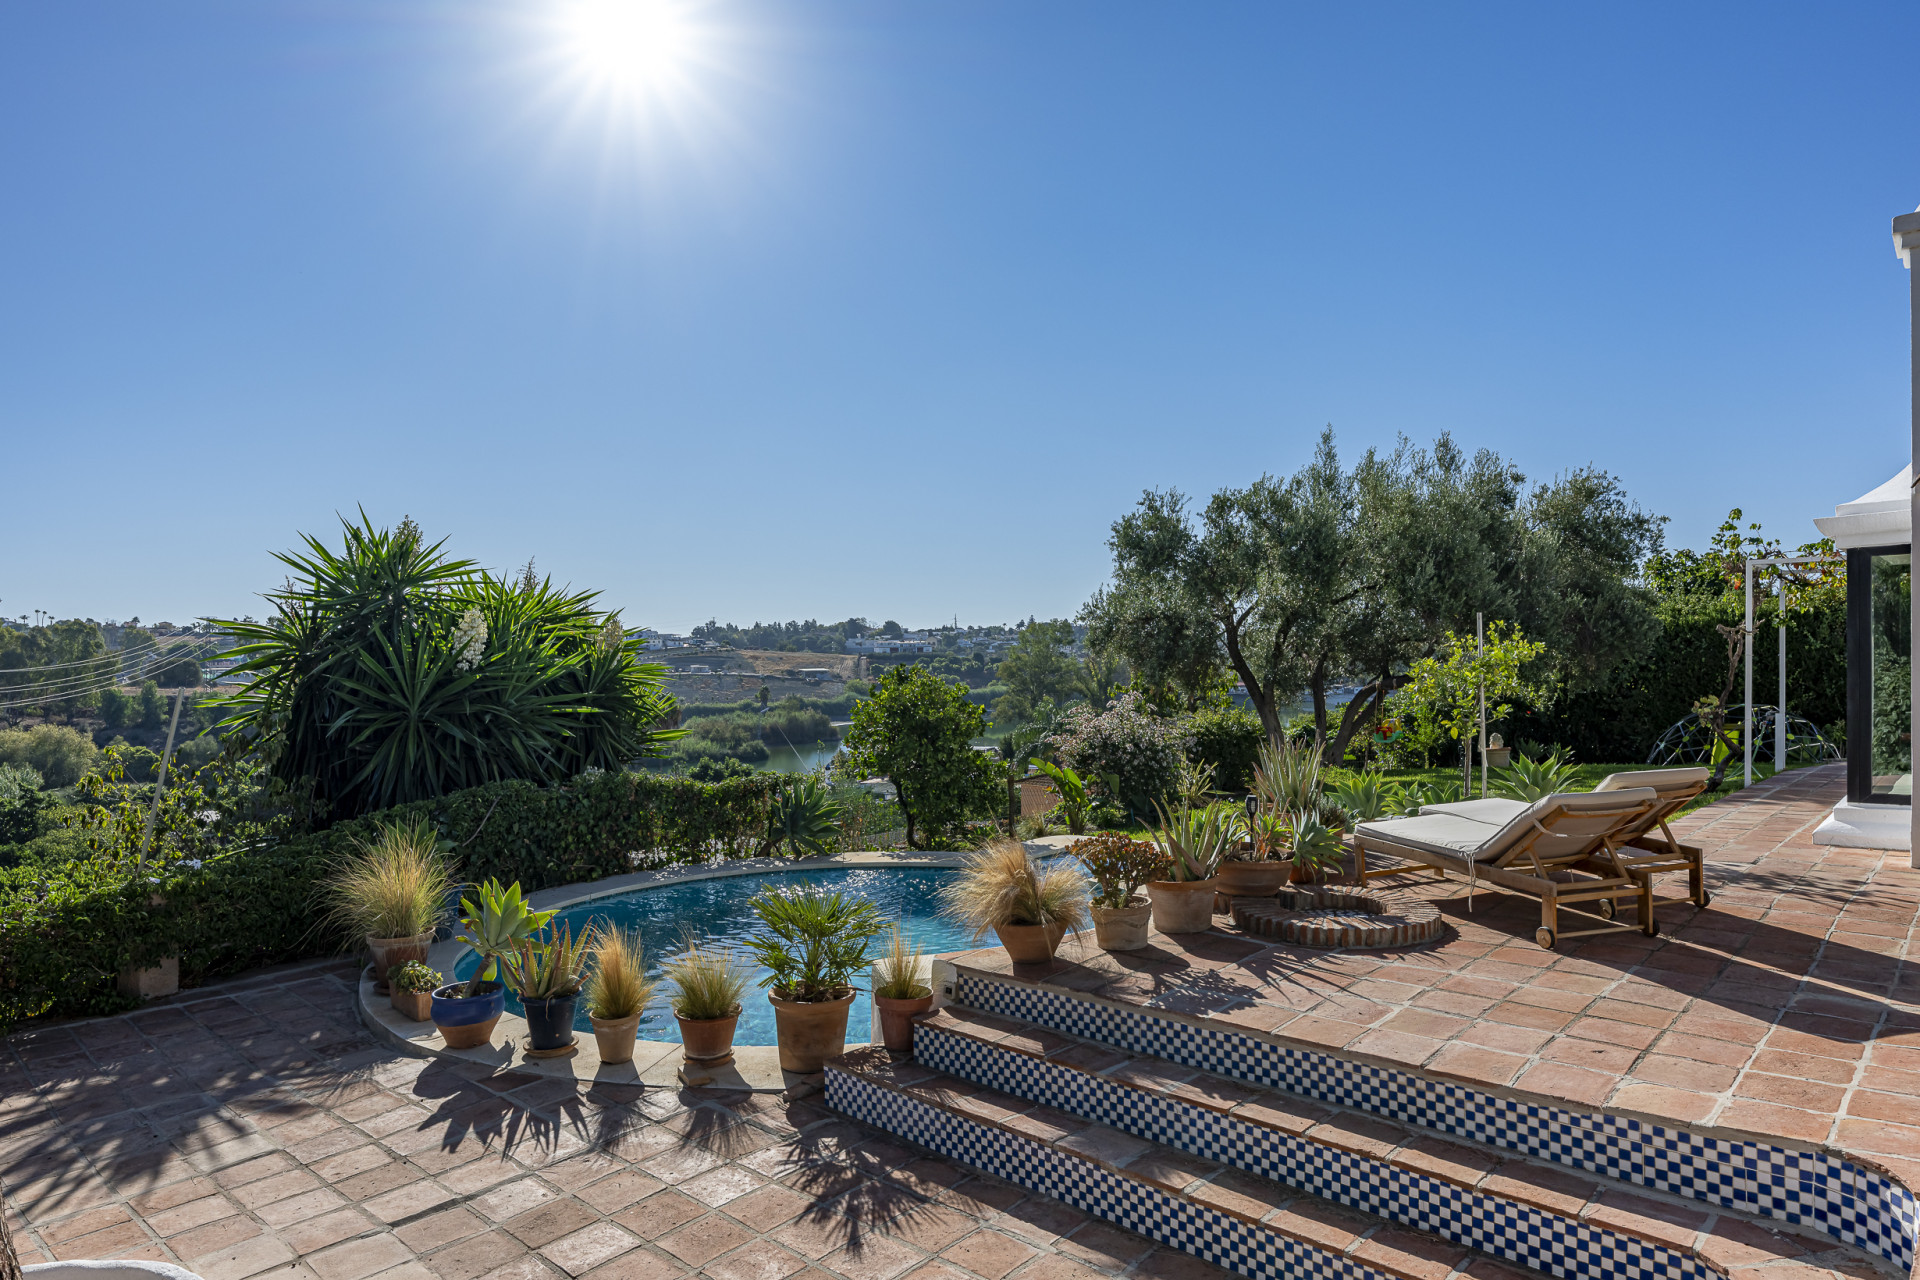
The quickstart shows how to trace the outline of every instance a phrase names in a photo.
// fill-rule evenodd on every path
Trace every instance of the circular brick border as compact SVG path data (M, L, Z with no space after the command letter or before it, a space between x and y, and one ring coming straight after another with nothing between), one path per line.
M1247 933L1311 947L1374 949L1415 945L1438 939L1444 926L1438 909L1428 901L1391 892L1329 886L1320 887L1298 886L1282 889L1274 897L1234 898L1231 913L1236 925Z

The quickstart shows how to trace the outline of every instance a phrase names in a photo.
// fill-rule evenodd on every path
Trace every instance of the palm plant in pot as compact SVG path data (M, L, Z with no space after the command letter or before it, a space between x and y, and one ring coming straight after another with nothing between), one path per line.
M770 973L760 984L769 988L769 1001L775 1011L778 1049L782 1070L805 1074L819 1073L827 1059L843 1052L849 1010L854 996L851 976L866 965L870 940L887 926L873 902L809 885L788 888L768 887L751 904L767 932L748 939L746 946Z
M1148 883L1154 927L1167 934L1203 932L1211 928L1218 869L1237 834L1237 824L1219 805L1197 808L1183 804L1174 810L1160 809L1161 821L1155 833L1170 862L1170 878Z
M1044 963L1051 959L1065 934L1087 924L1087 884L1065 860L1056 860L1043 868L1036 865L1019 841L998 837L965 859L957 874L941 890L942 912L971 930L976 942L993 932L1016 964Z
M473 949L482 959L468 982L444 985L432 992L431 1015L435 1024L449 1048L468 1048L486 1044L504 1009L504 983L493 979L502 959L515 951L520 943L535 936L557 913L529 910L518 882L505 889L491 878L461 900L462 925L466 931L456 939Z
M922 951L918 945L909 947L897 923L892 930L888 951L875 963L872 992L884 1047L893 1053L911 1053L915 1017L931 1009L933 998L930 982L921 979Z
M1108 951L1139 950L1147 945L1151 903L1139 892L1142 887L1171 873L1168 855L1154 843L1134 840L1119 832L1105 832L1073 843L1067 851L1081 862L1094 886L1090 908L1097 945Z
M374 840L357 842L356 852L335 864L323 887L330 906L326 920L364 943L370 953L377 994L389 994L388 973L394 965L426 960L435 931L443 919L452 875L439 846L439 837L423 818L415 824L384 826Z
M529 1052L546 1053L568 1048L574 1042L574 1017L580 992L586 980L589 956L596 943L596 930L590 925L576 937L564 922L545 939L525 939L500 960L507 980L521 1000L529 1030Z
M615 1065L632 1061L638 1026L656 985L646 976L641 939L637 931L609 927L599 930L591 946L592 966L582 993L602 1062Z
M403 1016L415 1022L427 1021L431 1013L431 994L443 981L443 976L420 961L410 960L391 967L387 978L391 989L390 1001L393 1008Z
M734 1035L752 973L738 954L730 950L696 945L691 945L681 957L665 966L665 977L675 990L671 1001L679 1025L686 1062L699 1066L720 1066L732 1060Z

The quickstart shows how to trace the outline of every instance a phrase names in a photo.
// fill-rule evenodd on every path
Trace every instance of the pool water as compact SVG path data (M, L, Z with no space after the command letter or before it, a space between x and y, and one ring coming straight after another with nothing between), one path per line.
M974 945L964 929L938 915L937 890L954 873L944 870L920 868L875 868L763 873L663 885L582 903L558 913L554 924L567 923L576 935L590 922L639 930L645 947L650 977L659 978L662 964L686 952L688 941L740 949L745 940L765 931L748 904L766 886L809 884L850 894L874 903L889 922L898 922L909 944L918 944L928 955L967 949ZM744 1045L773 1045L776 1041L773 1011L762 988L754 985L745 996L734 1042ZM662 982L641 1021L640 1037L649 1040L679 1042L679 1028L669 1005L670 986ZM848 1039L864 1042L871 1026L866 972L855 975L860 986L849 1014ZM454 979L468 979L478 965L478 957L468 951L456 967ZM575 1029L590 1034L591 1022L583 1006L576 1011ZM524 1010L511 990L506 995L507 1008L517 1015ZM769 973L747 958L756 984ZM888 942L882 934L871 949L876 955Z

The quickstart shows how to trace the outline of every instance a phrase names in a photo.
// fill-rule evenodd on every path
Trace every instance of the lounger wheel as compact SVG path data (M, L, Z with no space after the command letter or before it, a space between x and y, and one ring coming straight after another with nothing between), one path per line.
M1712 896L1710 892L1703 889L1698 900L1697 905L1703 909L1709 906L1712 901Z
M1658 936L1659 932L1659 923L1657 919L1650 919L1644 930L1645 936L1651 937Z
M1616 910L1614 900L1604 898L1599 900L1598 908L1600 916L1604 919L1611 920L1615 918Z
M1535 935L1536 942L1543 948L1551 950L1555 942L1555 935L1552 929L1543 926L1537 929Z

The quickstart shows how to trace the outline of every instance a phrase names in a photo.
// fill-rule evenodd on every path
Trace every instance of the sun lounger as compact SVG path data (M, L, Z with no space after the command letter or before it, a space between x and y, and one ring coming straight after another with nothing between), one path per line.
M1651 937L1659 931L1652 912L1651 875L1630 870L1620 851L1636 832L1654 825L1648 818L1663 806L1653 787L1625 788L1615 786L1603 792L1554 794L1534 803L1485 800L1430 807L1418 816L1361 823L1355 830L1356 871L1361 885L1378 876L1404 873L1405 867L1368 868L1368 853L1382 854L1469 878L1470 894L1480 880L1540 900L1542 921L1534 936L1541 946L1551 948L1560 936L1578 936L1603 930L1560 931L1558 916L1560 904L1598 902L1604 918L1612 919L1619 899L1636 900L1639 928Z
M1620 863L1630 871L1651 878L1667 872L1686 871L1689 877L1689 901L1702 908L1712 901L1704 882L1704 855L1701 847L1679 843L1666 823L1706 789L1711 771L1704 767L1683 767L1608 774L1594 789L1594 794L1637 788L1653 788L1659 803L1633 828L1618 853ZM1496 797L1424 806L1420 814L1450 814L1501 825L1528 807L1524 801ZM1607 868L1597 866L1580 868L1602 874Z

